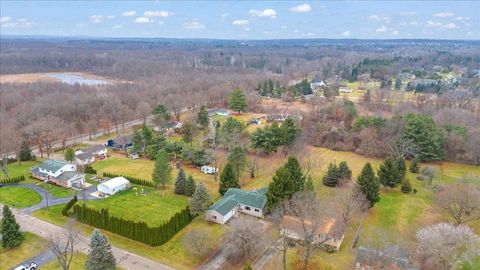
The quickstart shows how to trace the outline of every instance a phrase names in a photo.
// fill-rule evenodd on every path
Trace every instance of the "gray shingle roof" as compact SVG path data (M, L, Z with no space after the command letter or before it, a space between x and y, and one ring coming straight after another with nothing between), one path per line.
M85 153L80 153L76 155L77 158L81 160L85 160L90 158L91 156L92 158L92 153L90 152L83 152Z
M66 172L64 172L57 177L54 178L57 179L61 181L66 182L73 177L78 174L80 173L68 171Z
M93 145L85 148L80 151L83 151L85 153L92 153L98 151L99 151L105 148L105 146L100 144L96 144L98 145Z

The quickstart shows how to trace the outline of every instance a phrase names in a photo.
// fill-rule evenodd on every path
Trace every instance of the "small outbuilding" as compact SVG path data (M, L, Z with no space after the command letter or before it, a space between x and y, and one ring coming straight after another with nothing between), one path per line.
M126 179L123 177L115 177L105 182L98 185L97 184L97 189L100 194L108 195L112 195L120 191L125 190L130 186L130 182Z

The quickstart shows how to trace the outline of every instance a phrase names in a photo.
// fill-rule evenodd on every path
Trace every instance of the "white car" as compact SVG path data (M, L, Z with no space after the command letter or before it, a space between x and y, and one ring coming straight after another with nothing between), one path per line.
M204 165L204 166L201 167L201 171L206 174L214 174L218 172L218 168L213 167Z
M30 265L24 266L25 265L21 265L15 268L14 270L33 270L37 269L37 266L35 262L31 262Z

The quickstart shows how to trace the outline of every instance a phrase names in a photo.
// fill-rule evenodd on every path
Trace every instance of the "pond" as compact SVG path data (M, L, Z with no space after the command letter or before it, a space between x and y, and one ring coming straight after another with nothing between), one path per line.
M48 74L47 76L51 78L57 79L64 83L70 84L72 85L77 83L80 84L92 86L98 85L102 85L111 84L111 82L103 80L94 79L90 79L82 76L80 75L66 74Z

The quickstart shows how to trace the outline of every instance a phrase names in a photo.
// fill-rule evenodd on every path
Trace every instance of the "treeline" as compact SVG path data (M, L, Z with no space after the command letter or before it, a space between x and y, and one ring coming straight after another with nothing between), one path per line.
M110 216L108 209L103 209L99 211L89 208L85 205L75 205L73 208L73 216L79 221L94 227L106 230L130 239L144 243L151 246L159 246L167 242L178 232L191 222L193 218L188 208L184 209L173 216L166 222L160 226L150 227L144 222L138 222Z
M256 89L259 95L267 97L280 98L286 95L291 95L289 96L295 97L305 95L309 95L313 94L313 91L308 80L304 79L298 83L291 86L287 86L281 85L279 81L273 81L272 79L268 79L258 83L258 85Z
M123 177L130 181L133 184L140 185L144 186L151 187L155 188L155 184L151 181L130 176L123 175L106 172L104 172L103 175L103 177L113 178L116 177Z
M21 175L23 176L12 177L8 178L0 179L0 183L5 184L17 183L21 182L25 180L25 176Z

